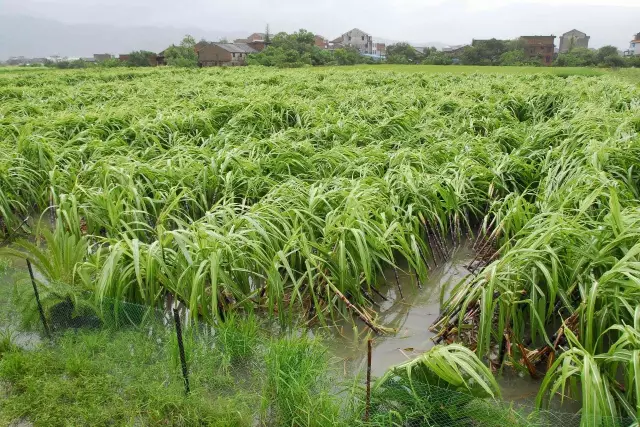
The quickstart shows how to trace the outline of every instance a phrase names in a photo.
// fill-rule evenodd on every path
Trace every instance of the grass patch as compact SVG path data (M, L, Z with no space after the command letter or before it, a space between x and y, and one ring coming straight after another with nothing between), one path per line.
M272 341L265 356L266 372L262 398L262 414L276 425L299 426L347 426L353 421L349 416L350 410L341 399L336 398L334 384L331 377L326 375L329 370L327 349L317 340L304 337L287 337Z
M339 394L327 349L319 341L300 336L282 338L268 337L264 330L259 330L256 318L232 317L213 334L187 329L185 339L192 393L185 396L173 330L162 327L152 329L109 331L69 331L31 351L25 351L13 345L10 336L0 336L0 385L2 389L0 411L0 419L8 424L17 420L27 420L37 426L96 425L252 426L259 419L262 425L351 425L355 422L350 411L345 412L344 394Z
M196 387L192 396L185 397L179 373L168 360L167 347L153 338L146 338L138 332L100 332L72 333L60 337L55 346L44 346L37 350L29 352L17 350L6 353L0 362L0 378L9 384L9 393L0 408L2 419L26 419L41 426L84 425L158 425L166 423L173 425L213 425L217 426L250 425L250 399L248 395L236 395L231 397L213 396ZM215 376L217 371L211 370L208 375Z

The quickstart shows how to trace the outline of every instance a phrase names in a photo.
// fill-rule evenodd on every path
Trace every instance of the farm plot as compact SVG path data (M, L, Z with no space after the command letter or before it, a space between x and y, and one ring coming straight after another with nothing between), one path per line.
M27 231L38 239L18 241L4 253L29 258L44 278L43 299L47 308L90 290L98 301L106 298L159 306L173 298L188 308L192 320L217 322L233 311L259 311L279 319L284 326L302 317L310 324L328 325L343 317L358 319L379 334L393 332L378 321L372 301L383 282L395 284L398 269L413 276L415 287L425 282L432 267L448 257L450 245L471 237L478 252L470 278L457 285L434 328L442 342L462 341L495 368L510 364L538 375L547 371L538 403L569 385L582 388L584 412L593 416L638 415L640 368L640 97L637 87L611 77L537 75L428 75L357 69L279 71L247 68L243 69L1 73L0 80L0 214L4 238Z

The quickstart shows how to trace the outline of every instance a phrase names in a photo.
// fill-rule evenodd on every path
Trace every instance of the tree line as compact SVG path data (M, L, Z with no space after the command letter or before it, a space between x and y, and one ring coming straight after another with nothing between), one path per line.
M455 54L445 53L433 48L427 48L423 51L418 51L407 43L399 43L388 46L386 62L398 64L423 64L446 65L457 63L464 65L511 66L542 66L541 57L526 57L524 43L521 39L511 40L504 40L492 39L488 40L478 41L471 46L467 46ZM617 68L626 67L640 67L640 57L622 57L615 46L605 46L596 50L578 47L570 49L567 53L558 54L554 60L553 65L563 67L596 67L596 66Z
M357 49L349 47L328 50L315 45L315 34L304 29L290 34L282 32L271 37L267 34L267 46L263 51L248 56L247 64L252 65L274 66L284 68L291 68L307 66L334 65L351 65L375 62L372 58L361 55Z
M478 41L454 54L440 51L433 47L418 50L405 41L387 46L385 59L376 60L370 57L361 55L356 48L346 47L329 50L315 45L315 34L304 29L289 34L284 32L278 33L271 37L267 32L265 41L267 45L263 51L247 56L247 64L286 68L291 68L308 66L371 64L376 63L446 65L458 64L467 65L510 66L541 66L541 57L526 57L524 43L521 39L511 40L502 40L494 39ZM566 53L556 55L552 65L562 67L640 67L640 56L622 57L615 46L605 46L597 50L578 47L572 48ZM46 61L44 66L66 69L96 67L108 68L121 66L138 67L156 66L158 55L154 52L140 50L130 52L125 61L113 58L98 62L91 62L83 60L65 61ZM178 45L173 45L162 52L165 65L179 67L198 67L198 58L196 50L196 40L187 34Z

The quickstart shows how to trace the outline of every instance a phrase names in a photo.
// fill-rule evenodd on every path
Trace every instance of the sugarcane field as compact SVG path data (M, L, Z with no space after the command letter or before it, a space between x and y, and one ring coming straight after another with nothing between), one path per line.
M283 69L262 67L176 68L172 67L57 70L6 68L0 75L0 426L102 425L341 426L549 425L638 426L640 411L640 75L597 70L538 69L509 72L509 67L433 68L372 66Z

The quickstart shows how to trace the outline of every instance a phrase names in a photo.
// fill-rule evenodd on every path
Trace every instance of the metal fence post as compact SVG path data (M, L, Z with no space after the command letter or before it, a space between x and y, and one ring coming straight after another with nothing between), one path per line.
M372 354L372 339L368 339L367 348L368 353L367 356L367 368L366 391L366 397L365 418L365 422L369 421L370 414L371 394L371 376Z
M40 299L39 294L33 272L32 266L28 258L26 261L32 284L40 316L46 335L49 339L51 336L46 319L42 305Z
M184 380L185 386L185 394L190 394L190 389L187 366L184 348L183 342L182 331L179 312L178 308L174 308L173 310L176 327L176 332L181 362L182 372Z

